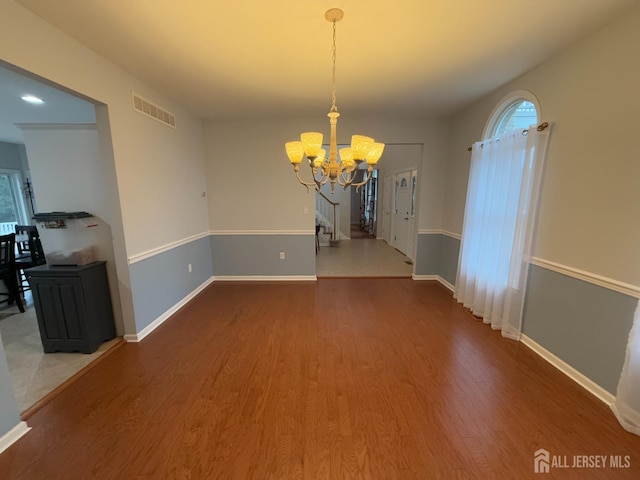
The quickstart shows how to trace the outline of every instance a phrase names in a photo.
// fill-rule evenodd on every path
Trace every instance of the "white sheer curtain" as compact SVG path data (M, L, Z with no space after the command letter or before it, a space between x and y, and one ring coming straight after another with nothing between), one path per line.
M640 436L640 301L634 315L632 328L629 335L625 361L620 379L618 385L616 398L612 408L617 418L623 427L628 431Z
M503 336L518 339L521 331L521 320L530 254L541 182L550 128L540 131L534 125L523 133L522 129L507 133L498 140L490 139L475 143L473 147L458 269L454 294L458 301L494 328L502 330Z

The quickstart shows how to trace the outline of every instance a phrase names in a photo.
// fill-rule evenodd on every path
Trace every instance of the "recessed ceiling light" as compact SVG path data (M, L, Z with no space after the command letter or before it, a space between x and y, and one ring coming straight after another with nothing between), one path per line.
M41 98L37 97L36 96L27 94L22 96L21 99L26 102L34 104L43 104L44 102Z

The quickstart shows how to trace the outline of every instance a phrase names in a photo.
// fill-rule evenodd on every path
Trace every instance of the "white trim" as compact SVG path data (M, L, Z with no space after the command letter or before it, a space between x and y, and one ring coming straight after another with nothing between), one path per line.
M133 264L178 247L211 235L315 235L315 230L216 230L210 230L175 241L155 248L132 255L128 257L128 264Z
M0 438L0 454L24 435L31 429L25 421L21 421L17 424L9 431Z
M244 276L232 275L227 276L223 275L212 277L214 281L289 281L293 281L297 282L302 281L316 281L317 279L316 275L276 275L248 275Z
M132 255L128 257L128 264L133 264L152 257L161 253L167 252L172 249L189 243L202 238L209 236L210 233L207 231L178 240L155 248Z
M189 302L212 282L214 278L212 277L206 280L199 286L169 309L144 328L138 334L125 334L123 338L126 342L135 343L142 341L143 339L157 328L175 313Z
M531 257L530 262L531 264L569 276L596 285L640 299L640 286L630 284L626 283L596 274L554 262L536 257Z
M211 235L315 235L315 230L311 229L309 230L212 230L208 233Z
M452 238L459 240L461 240L461 234L454 233L446 230L440 229L419 229L418 232L419 235L435 234L439 234L451 237Z
M14 125L24 131L25 130L97 130L97 123L17 123Z
M577 383L610 407L615 400L614 395L604 389L583 374L555 355L544 348L528 336L521 334L520 341L526 346L543 358L559 370Z
M452 292L454 291L455 287L445 279L438 275L419 275L413 274L412 279L416 281L437 281L440 283Z
M504 96L498 104L494 108L489 116L484 128L483 133L482 140L487 139L488 137L493 135L496 125L504 113L510 106L523 100L528 101L534 105L536 109L537 119L537 123L540 123L540 119L543 118L540 104L536 96L531 92L527 90L516 90ZM488 135L490 131L492 135Z

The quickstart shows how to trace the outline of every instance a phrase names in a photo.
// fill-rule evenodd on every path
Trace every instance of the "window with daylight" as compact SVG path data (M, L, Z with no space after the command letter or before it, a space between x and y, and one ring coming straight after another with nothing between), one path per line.
M507 337L516 339L520 337L522 305L536 208L550 128L538 132L538 109L534 98L515 94L499 104L487 123L484 139L474 143L472 151L462 238L454 296L475 314Z
M527 100L520 99L502 109L495 121L495 128L491 137L499 137L509 131L520 130L526 130L532 125L537 124L538 119L537 110L534 104Z
M20 172L10 170L0 169L0 235L5 235L9 233L15 233L15 224L28 224L27 218L28 218L24 201L22 194Z

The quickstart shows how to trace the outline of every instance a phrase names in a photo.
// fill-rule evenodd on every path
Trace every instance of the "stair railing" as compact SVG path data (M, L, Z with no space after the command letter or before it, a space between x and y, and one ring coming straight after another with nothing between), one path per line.
M339 216L337 212L339 212L339 203L331 200L321 192L317 192L316 201L316 209L320 215L329 221L331 225L331 241L337 242L339 238Z

